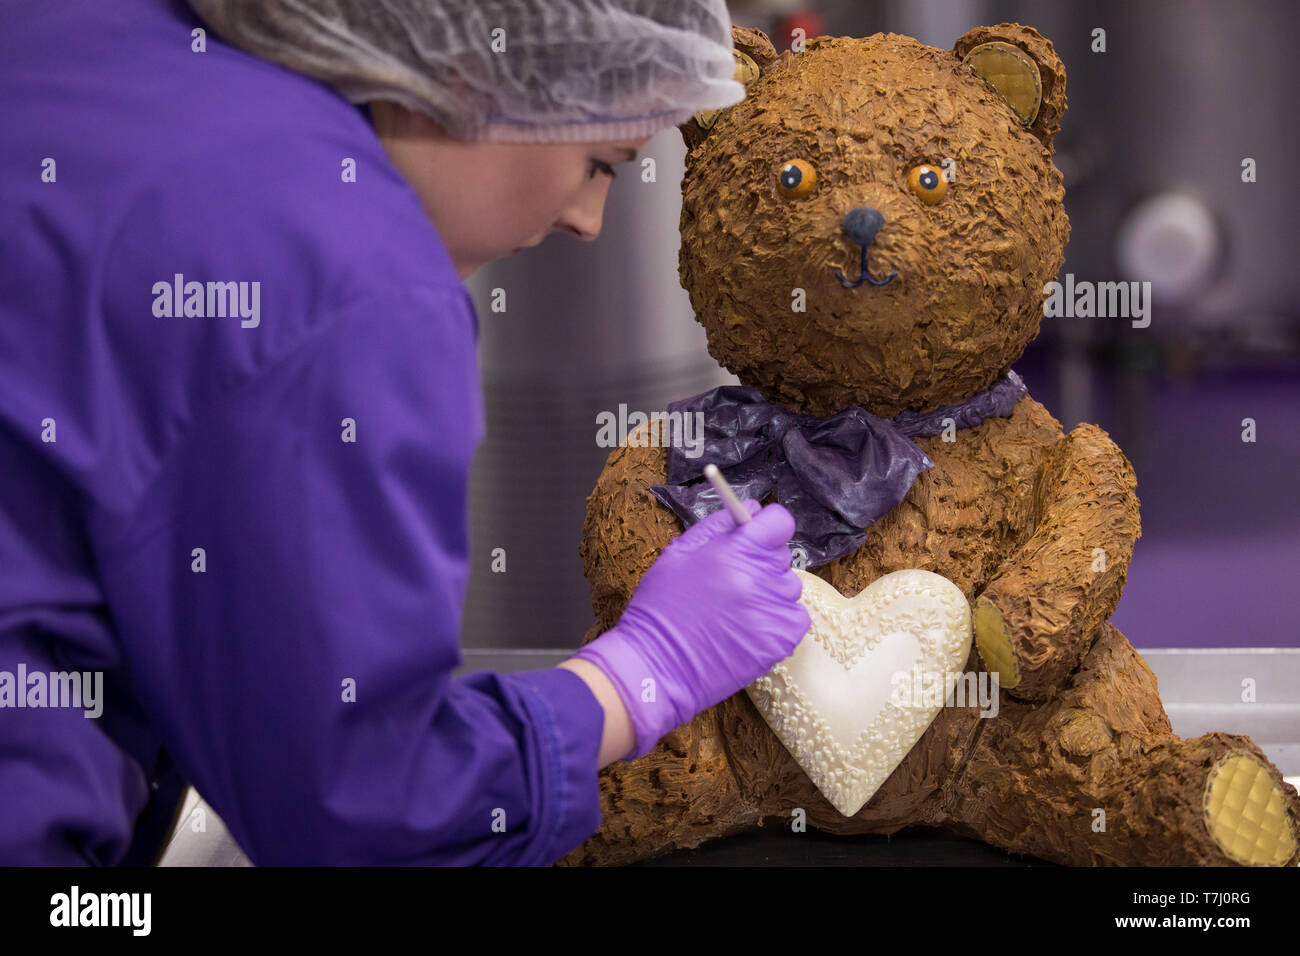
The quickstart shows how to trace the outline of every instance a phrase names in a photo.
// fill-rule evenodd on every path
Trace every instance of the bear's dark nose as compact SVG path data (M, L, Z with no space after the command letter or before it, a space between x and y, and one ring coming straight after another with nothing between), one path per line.
M846 214L842 224L844 232L850 236L854 241L865 247L871 243L884 222L884 217L879 211L871 207L856 207Z
M872 278L868 271L868 249L884 222L884 217L877 209L870 207L856 207L847 213L842 222L843 231L860 245L860 277L855 281L847 280L839 269L835 269L835 276L845 288L854 288L866 281L875 286L885 285L898 274L892 271L885 279L879 280Z

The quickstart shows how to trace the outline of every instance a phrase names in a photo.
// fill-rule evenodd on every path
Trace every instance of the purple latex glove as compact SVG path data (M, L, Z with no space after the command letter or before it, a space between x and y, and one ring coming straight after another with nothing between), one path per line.
M792 653L812 623L800 599L803 584L792 568L788 543L795 530L795 518L780 503L761 508L758 501L746 499L743 503L753 517L739 527L726 508L713 512L671 542L643 576L617 625L575 653L601 669L618 689L634 728L637 742L625 760L635 759L652 750L662 736L761 677Z

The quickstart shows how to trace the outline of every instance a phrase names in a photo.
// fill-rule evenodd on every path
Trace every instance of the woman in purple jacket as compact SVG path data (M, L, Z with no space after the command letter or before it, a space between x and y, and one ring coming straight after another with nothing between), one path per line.
M725 509L693 526L650 568L618 625L555 669L453 678L469 558L466 495L470 460L484 430L477 357L478 318L462 280L483 264L560 230L595 239L612 168L659 130L738 100L724 0L541 0L535 3L342 0L114 0L7 3L0 22L0 502L0 863L146 863L156 858L187 780L206 798L256 864L550 864L584 841L599 825L598 767L646 753L664 733L754 680L791 652L809 625L787 545L795 522L778 504L738 528Z

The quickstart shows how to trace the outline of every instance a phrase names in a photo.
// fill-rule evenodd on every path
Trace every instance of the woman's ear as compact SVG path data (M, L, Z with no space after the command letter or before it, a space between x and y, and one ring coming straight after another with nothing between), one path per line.
M768 36L762 30L732 26L732 34L734 47L733 52L736 62L735 78L747 88L775 62L778 55ZM701 110L692 119L678 127L689 151L708 136L720 114L726 111L729 107L720 110Z
M952 50L964 66L977 75L1004 100L1021 124L1040 140L1050 153L1054 152L1053 140L1060 127L1060 118L1066 109L1066 76L1064 66L1051 43L1033 28L1014 23L1003 23L995 26L972 29L959 38Z

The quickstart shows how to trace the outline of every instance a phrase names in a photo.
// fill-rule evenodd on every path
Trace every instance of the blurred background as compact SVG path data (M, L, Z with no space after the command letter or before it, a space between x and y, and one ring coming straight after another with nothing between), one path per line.
M1126 319L1047 319L1015 370L1067 431L1085 420L1105 428L1135 466L1143 526L1115 622L1136 647L1300 647L1300 423L1300 272L1296 265L1295 129L1291 40L1300 30L1300 6L1291 1L981 2L974 0L851 0L820 2L731 2L733 23L764 29L782 51L798 27L808 36L899 32L946 50L971 27L1018 20L1050 39L1066 65L1068 106L1056 144L1072 231L1061 279L1151 281L1154 304L1149 327L1137 329ZM593 620L578 551L587 498L611 450L596 445L596 415L620 407L648 412L736 378L713 362L676 273L684 144L674 128L652 139L639 153L657 161L657 183L641 183L634 164L623 165L611 186L601 237L590 243L556 233L538 247L483 268L467 282L478 306L487 432L471 473L472 569L465 610L465 648L576 648ZM506 289L508 311L490 311L495 288ZM1256 161L1258 182L1242 183L1242 161ZM1095 28L1106 30L1106 52L1091 52ZM493 551L504 548L506 573L492 571ZM1241 440L1245 418L1255 421L1255 443Z

